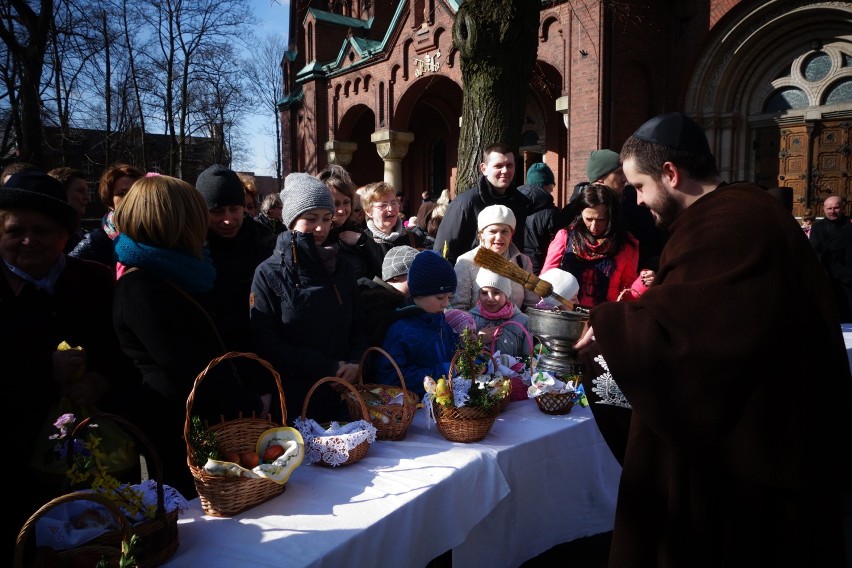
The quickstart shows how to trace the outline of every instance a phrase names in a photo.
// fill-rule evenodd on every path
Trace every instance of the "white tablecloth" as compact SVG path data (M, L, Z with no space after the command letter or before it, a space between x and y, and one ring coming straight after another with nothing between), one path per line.
M513 567L563 541L611 530L620 469L602 439L589 409L575 407L569 415L554 417L541 413L533 401L512 402L481 444L448 443L434 427L427 428L424 411L419 411L405 441L377 441L361 461L338 469L304 464L295 470L283 495L233 518L205 517L196 498L190 511L179 518L179 549L165 566L359 567L386 564L417 567L452 548L454 566Z

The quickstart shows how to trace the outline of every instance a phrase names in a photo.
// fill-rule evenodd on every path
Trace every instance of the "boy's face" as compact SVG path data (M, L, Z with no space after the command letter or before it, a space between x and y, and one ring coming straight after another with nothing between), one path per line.
M415 304L426 312L435 314L444 312L449 305L452 293L443 293L434 295L413 297L413 300Z

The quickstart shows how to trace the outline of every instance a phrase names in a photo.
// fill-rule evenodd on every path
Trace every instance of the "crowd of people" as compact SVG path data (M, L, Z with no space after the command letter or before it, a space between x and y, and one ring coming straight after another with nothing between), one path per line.
M355 383L364 351L379 345L393 358L410 390L423 395L423 377L447 374L463 328L474 330L488 348L520 357L531 355L526 328L530 309L568 309L474 260L484 248L521 270L548 279L591 319L588 333L575 345L585 360L584 384L604 438L623 467L610 561L613 566L683 565L712 566L742 560L761 566L792 557L834 566L843 555L840 492L851 478L831 439L846 447L852 437L852 386L839 323L852 321L852 226L837 195L823 201L825 216L802 231L792 215L757 186L722 181L701 128L682 113L657 116L637 130L619 153L604 148L590 152L586 181L577 185L566 207L554 205L554 172L540 161L518 177L513 150L500 142L484 148L478 183L455 197L422 195L423 204L410 220L400 212L404 194L384 181L357 186L344 168L332 165L316 175L289 173L280 192L260 198L251 177L217 164L202 172L194 184L125 164L111 166L102 173L97 192L107 211L96 229L82 232L79 221L89 199L85 175L69 167L46 171L27 163L4 169L0 200L0 318L0 347L18 415L9 438L14 454L28 457L60 400L125 415L151 439L163 460L165 482L189 498L196 496L183 441L186 401L195 380L211 360L229 351L254 352L281 374L288 423L299 416L308 390L327 375ZM254 361L235 359L210 371L192 406L200 417L214 420L255 413L283 420L272 380ZM349 413L332 389L313 395L310 412L318 421L347 419ZM22 475L23 520L58 489ZM375 381L399 384L392 362L381 356L369 364ZM794 421L789 415L795 400L809 400ZM831 394L817 403L811 384ZM80 348L59 351L62 340ZM791 308L805 298L808 309ZM780 357L798 351L809 357Z

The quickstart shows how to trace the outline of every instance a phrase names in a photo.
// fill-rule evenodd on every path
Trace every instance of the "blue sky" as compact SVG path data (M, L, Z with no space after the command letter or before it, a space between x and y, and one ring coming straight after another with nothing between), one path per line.
M245 163L235 164L235 169L242 171L252 171L257 175L274 175L274 171L267 166L274 160L275 143L273 134L267 134L265 130L272 132L274 128L268 115L261 116L253 115L249 121L246 129L246 138L252 146L251 158ZM249 0L249 5L253 10L260 23L256 31L257 37L261 39L270 34L287 34L287 20L290 0Z

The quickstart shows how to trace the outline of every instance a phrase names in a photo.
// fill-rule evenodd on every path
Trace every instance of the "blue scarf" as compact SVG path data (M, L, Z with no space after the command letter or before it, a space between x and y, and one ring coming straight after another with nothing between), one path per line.
M211 290L216 276L216 272L208 249L204 248L204 259L198 259L182 251L147 245L136 242L125 234L119 234L114 241L118 261L128 267L136 267L150 271L164 278L174 282L183 289L191 293L204 293Z

